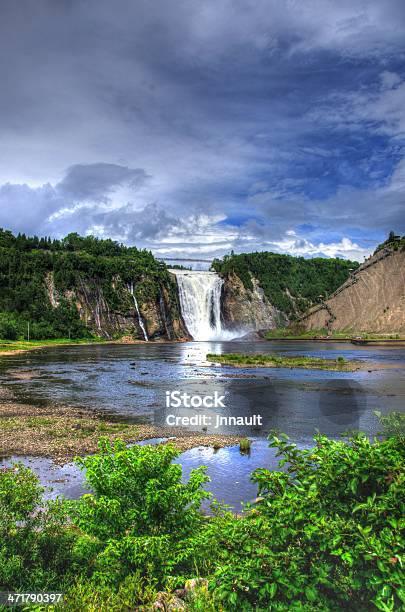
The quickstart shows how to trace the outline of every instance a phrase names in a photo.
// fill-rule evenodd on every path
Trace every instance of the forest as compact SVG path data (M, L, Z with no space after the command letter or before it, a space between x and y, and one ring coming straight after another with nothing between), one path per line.
M157 261L149 251L125 246L109 239L101 239L91 236L81 237L73 232L61 240L47 238L27 237L23 234L13 235L10 231L0 229L0 337L11 340L27 337L29 324L30 339L38 340L52 338L85 338L90 336L90 332L80 318L73 299L66 297L81 281L90 279L101 287L111 309L118 307L120 300L120 286L130 281L140 281L139 289L145 300L155 295L160 282L170 286L170 280L165 264ZM62 295L56 307L51 305L45 277L52 271L55 288Z
M24 234L13 235L11 231L0 229L0 338L11 340L26 338L29 330L30 339L37 340L67 337L74 339L90 337L91 333L79 316L73 297L74 288L87 281L101 288L110 309L114 310L122 306L122 289L126 283L136 281L139 300L153 300L157 298L159 286L163 284L173 293L174 288L165 264L155 259L150 251L126 246L110 239L102 239L92 236L83 237L74 232L59 240L48 237L28 237ZM221 260L215 259L211 268L223 276L234 273L240 277L246 288L252 289L252 276L257 278L266 295L274 306L287 315L290 320L296 318L312 304L324 298L342 284L359 264L349 260L320 258L307 259L268 252L256 252L236 255L232 253ZM49 272L60 297L56 306L51 304L46 280Z
M318 258L307 259L284 254L278 254L270 252L252 252L254 253L233 254L226 256L221 260L215 259L212 266L215 271L223 276L235 274L240 278L247 289L253 289L252 276L258 280L266 296L273 305L292 319L298 316L314 303L336 290L349 277L350 271L355 269L359 266L358 262L336 258Z

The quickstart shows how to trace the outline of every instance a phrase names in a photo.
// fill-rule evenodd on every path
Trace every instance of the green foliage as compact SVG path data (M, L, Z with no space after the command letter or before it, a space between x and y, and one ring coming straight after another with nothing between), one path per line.
M221 354L207 354L206 359L211 362L243 367L256 366L284 368L299 368L353 371L358 368L359 362L352 360L347 360L341 356L336 359L329 359L307 356L285 356L274 354L253 354L231 353L223 353Z
M79 289L94 301L102 294L111 310L127 311L134 306L124 289L132 282L136 287L138 302L158 301L162 288L166 289L168 295L174 297L173 283L165 265L155 259L149 251L121 245L111 240L101 240L91 236L81 237L77 234L70 234L62 240L53 240L49 238L27 237L23 234L15 237L11 232L0 229L0 338L7 339L27 338L29 322L31 339L36 340L65 337L76 338L85 338L91 335L79 315L75 302L75 295ZM56 306L51 304L49 294L53 284L58 298ZM173 304L177 304L177 299L173 299Z
M0 313L0 338L8 340L16 340L18 337L18 325L14 317L8 313Z
M199 539L199 561L202 566L210 556L210 550L217 550L215 561L208 566L211 587L228 610L371 610L397 610L404 602L402 563L404 518L404 447L397 438L372 442L362 435L356 435L347 442L330 440L318 435L314 449L299 450L284 437L272 439L271 446L278 449L285 472L278 472L261 469L253 473L253 480L258 484L260 500L243 518L235 519L230 513L213 521Z
M138 573L136 572L129 575L113 590L110 585L95 585L95 583L85 578L80 578L68 585L65 595L65 601L63 607L63 612L76 612L80 611L93 612L120 612L132 610L149 610L150 607L141 608L137 606L153 603L156 593L156 589L153 582L149 583Z
M86 470L86 481L94 492L92 495L85 495L76 507L79 526L87 533L103 539L131 534L153 536L166 534L175 531L179 533L188 532L199 522L200 516L198 512L202 500L209 495L202 490L202 484L208 480L203 469L193 470L187 484L181 482L181 466L171 462L180 453L173 445L145 446L134 445L129 448L121 441L117 441L113 447L107 439L101 439L99 454L78 459L77 463Z
M73 502L46 504L41 500L42 491L31 471L20 465L0 472L0 589L5 590L29 590L64 589L67 595L66 610L99 610L150 609L158 591L185 587L186 609L197 611L329 611L348 610L363 612L376 609L385 612L403 609L405 598L403 586L404 472L404 440L390 430L389 437L371 441L361 433L337 442L319 434L312 449L300 450L283 435L271 438L270 443L281 458L280 471L256 470L251 477L258 487L259 496L243 515L236 516L217 505L213 506L213 516L205 517L200 510L201 501L207 496L202 487L207 478L202 469L192 471L188 482L182 482L180 466L172 463L178 453L171 445L126 448L122 441L113 446L102 439L99 454L79 460L93 493ZM195 590L187 591L188 578L206 578L208 582L201 580ZM167 602L174 595L167 592Z
M66 515L60 502L46 503L42 501L43 488L39 487L38 480L32 471L20 464L15 464L12 468L0 470L0 590L18 590L22 589L39 590L59 589L61 578L69 566L69 550L73 535L66 525Z
M251 444L250 439L246 438L242 438L239 443L239 446L241 453L246 453L250 452Z
M214 270L224 276L234 273L240 278L247 289L253 289L251 277L255 277L259 282L265 294L272 304L290 317L294 317L297 313L305 311L311 303L318 301L320 295L329 294L337 289L349 277L349 270L357 268L359 264L350 260L319 258L306 259L302 257L296 257L268 252L254 252L254 253L225 256L222 260L215 259L212 265Z
M405 442L405 413L401 412L392 412L386 415L382 415L382 412L376 411L375 413L383 427L382 435L387 438L390 437L396 437Z
M93 553L92 565L95 569L94 578L101 584L111 583L117 585L132 572L138 572L149 583L153 580L163 587L166 580L181 562L186 541L204 523L200 510L201 501L209 496L201 486L208 480L202 468L191 471L188 483L181 483L181 466L171 462L180 453L171 444L154 447L133 446L128 449L122 441L117 441L113 448L107 440L101 440L99 454L78 460L79 465L86 469L86 480L95 493L83 496L79 502L73 505L73 520L85 535L77 544L84 562Z
M382 243L377 246L374 253L376 253L384 248L392 249L392 250L396 251L405 249L405 236L396 235L394 231L391 230L386 240Z

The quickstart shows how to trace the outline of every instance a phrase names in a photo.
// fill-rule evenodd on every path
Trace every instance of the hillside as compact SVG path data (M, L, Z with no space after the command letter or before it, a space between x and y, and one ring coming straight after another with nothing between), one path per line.
M12 339L26 336L29 323L31 340L62 337L82 338L93 335L110 339L128 335L135 339L144 339L143 325L149 338L175 339L187 337L181 318L176 286L168 272L165 265L155 259L150 252L132 247L126 247L111 240L100 240L92 236L82 237L71 233L61 241L48 238L28 238L24 235L15 236L9 231L0 230L0 337Z
M359 264L348 260L320 258L309 259L268 252L255 252L255 253L224 256L223 260L214 260L212 267L224 278L223 301L222 308L224 319L227 325L233 328L245 325L255 329L273 328L287 325L289 321L297 320L312 304L318 301L319 294L332 293L348 278L350 271L356 269Z
M300 320L300 325L306 330L326 328L331 331L346 331L351 333L370 332L385 334L403 334L405 330L405 249L404 240L399 239L393 242L387 241L377 249L373 256L352 273L349 279L344 283L324 302L310 309Z

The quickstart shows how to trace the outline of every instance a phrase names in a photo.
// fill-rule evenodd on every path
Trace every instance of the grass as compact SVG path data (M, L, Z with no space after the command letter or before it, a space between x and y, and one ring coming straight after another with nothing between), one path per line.
M101 343L106 342L106 339L99 337L90 337L92 338L78 339L61 338L55 339L33 340L28 341L26 340L8 340L0 339L0 354L33 350L39 348L50 346L55 346L69 344L69 345L86 344Z
M267 340L279 339L302 340L309 339L323 339L350 340L353 338L359 338L371 340L390 340L394 339L399 340L405 340L405 337L398 334L378 334L370 332L368 333L357 333L348 330L338 331L330 331L325 328L308 330L304 331L298 329L293 327L280 328L269 330L266 332L265 336Z
M249 452L251 447L251 443L249 439L247 438L242 438L240 441L239 446L241 454L242 453L247 453Z
M361 333L353 335L354 338L359 338L367 340L405 340L405 336L398 334L376 334L369 332L371 333Z
M314 357L298 356L283 356L275 355L253 354L249 355L236 353L230 353L221 355L213 354L207 354L207 361L238 367L263 367L286 368L294 368L315 369L341 371L353 371L359 369L359 363L353 360L349 361L342 357L335 359L326 359Z
M268 330L265 335L266 339L300 339L325 338L329 337L339 339L350 338L351 334L347 331L337 332L335 331L331 332L325 328L314 330L308 330L304 331L293 327L287 327L283 328Z

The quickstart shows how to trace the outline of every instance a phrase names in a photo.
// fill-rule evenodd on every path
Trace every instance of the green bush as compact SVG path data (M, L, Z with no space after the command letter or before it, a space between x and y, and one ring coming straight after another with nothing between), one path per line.
M393 437L397 437L403 442L405 442L405 413L395 411L385 415L378 411L376 411L375 414L378 418L383 428L381 435L386 438Z
M8 340L16 340L18 337L18 327L13 317L12 317L7 313L2 313L0 316L0 338Z
M250 610L364 610L377 609L385 611L399 609L405 602L402 567L405 490L404 485L404 444L397 438L371 442L360 433L347 442L330 440L318 435L314 449L300 451L284 437L272 439L271 446L278 449L286 472L274 472L262 468L252 475L262 499L243 519L236 520L230 515L209 526L210 537L201 547L204 556L209 556L209 548L215 546L217 552L215 566L211 567L212 587L227 609Z
M200 510L201 501L209 496L201 486L208 480L203 467L192 471L187 483L181 482L182 468L171 461L180 453L171 444L154 447L133 446L128 449L122 441L117 441L113 448L107 440L101 440L99 454L78 460L79 465L86 469L86 480L94 492L90 495L84 495L79 502L72 505L72 519L84 535L76 546L86 564L91 556L95 580L102 584L118 584L133 572L137 572L149 583L155 582L159 587L163 587L167 579L181 564L187 540L202 526L204 520Z
M63 505L59 502L45 503L42 499L43 489L39 486L37 478L32 471L21 464L16 464L11 468L0 470L0 590L55 590L60 588L62 578L69 568L71 560L70 552L73 535L71 531L66 525L66 516Z
M386 437L371 441L361 433L337 442L319 434L312 449L300 450L284 436L273 437L270 442L281 458L279 471L257 469L251 477L258 486L259 497L242 516L236 516L217 505L213 506L214 516L206 517L200 511L201 501L209 495L202 488L207 479L203 469L193 470L187 482L182 481L181 466L172 463L179 452L171 445L126 447L120 440L113 446L102 439L99 454L78 460L93 492L76 501L45 503L37 480L30 470L19 464L10 469L0 470L0 590L66 590L66 610L100 610L149 609L159 590L171 591L184 586L188 578L206 578L209 584L186 596L187 609L206 611L328 611L349 610L361 612L376 610L387 612L403 609L405 598L403 586L404 470L404 443L396 428L398 419L395 415L382 424L389 425Z

